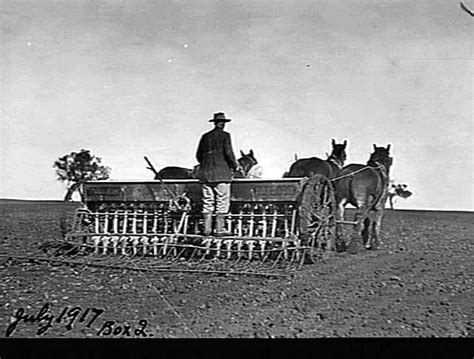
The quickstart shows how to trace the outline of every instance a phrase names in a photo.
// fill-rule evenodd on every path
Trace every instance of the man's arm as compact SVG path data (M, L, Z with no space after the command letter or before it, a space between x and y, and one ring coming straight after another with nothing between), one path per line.
M199 142L196 154L196 158L199 164L202 160L202 156L203 138L202 136Z
M233 170L237 170L240 166L236 159L232 149L231 139L229 134L226 134L226 136L224 142L224 153L226 160L229 165Z

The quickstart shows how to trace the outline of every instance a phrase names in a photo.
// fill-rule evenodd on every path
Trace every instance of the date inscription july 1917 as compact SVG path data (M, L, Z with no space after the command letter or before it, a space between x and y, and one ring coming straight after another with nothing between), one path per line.
M138 325L120 324L116 321L108 320L100 324L98 320L105 312L105 309L95 308L86 308L85 310L79 306L72 307L66 306L60 311L59 315L55 315L50 312L51 305L46 302L36 314L27 314L24 308L17 309L11 319L6 331L6 337L10 337L19 327L20 323L38 324L36 335L44 335L48 330L54 326L65 326L66 331L71 331L77 325L81 325L96 331L97 336L134 337L141 337L145 338L153 335L151 333L147 333L146 328L148 324L147 320L143 319L138 321ZM99 329L91 326L95 323L99 323Z

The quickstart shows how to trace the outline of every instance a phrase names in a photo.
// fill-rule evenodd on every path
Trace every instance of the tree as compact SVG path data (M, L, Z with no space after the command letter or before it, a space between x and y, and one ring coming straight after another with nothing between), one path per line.
M407 185L405 184L394 183L392 180L390 188L389 186L388 195L390 207L392 209L394 209L394 205L396 198L394 197L398 197L406 199L412 195L412 192L407 189Z
M84 200L84 195L81 190L80 186L84 181L103 180L108 179L111 169L108 167L101 165L101 158L95 156L88 150L82 149L78 152L72 152L62 157L55 161L53 167L55 170L59 180L66 183L67 191L63 201L70 201L74 192L78 191L83 202Z

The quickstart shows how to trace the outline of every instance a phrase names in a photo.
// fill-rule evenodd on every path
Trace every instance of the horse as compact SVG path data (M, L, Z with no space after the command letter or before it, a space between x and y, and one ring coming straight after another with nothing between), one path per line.
M282 175L284 178L295 177L310 177L316 174L324 175L330 179L334 177L340 169L341 170L347 157L345 151L347 144L347 139L341 144L337 144L333 138L332 140L332 151L326 160L315 157L299 159L291 165L290 170Z
M374 144L374 151L370 156L367 165L359 164L350 164L342 168L337 174L333 181L337 206L337 211L336 215L338 220L344 220L344 212L346 204L350 204L357 208L354 218L355 226L355 236L357 237L361 234L366 249L376 249L380 243L379 239L381 223L383 212L388 195L389 175L389 171L393 160L389 153L390 149L390 143L386 148L382 147L378 147ZM353 237L348 246L351 253L356 253L358 242ZM339 223L337 233L340 234L340 225Z
M155 180L162 179L194 179L198 178L199 165L195 165L193 169L191 169L180 167L169 166L162 169L155 175ZM237 159L239 163L242 168L242 172L234 172L234 178L257 178L254 174L258 171L254 171L258 166L257 165L258 163L255 157L252 148L249 153L245 155L242 150L240 150L241 158Z
M196 166L192 169L185 168L181 167L170 166L166 167L165 167L155 174L155 180L162 179L190 179L197 178L196 175Z
M238 160L242 170L234 173L234 178L261 178L261 174L258 174L258 169L261 169L261 167L257 166L258 162L255 157L252 149L250 149L249 153L245 154L241 149L240 152L241 156Z

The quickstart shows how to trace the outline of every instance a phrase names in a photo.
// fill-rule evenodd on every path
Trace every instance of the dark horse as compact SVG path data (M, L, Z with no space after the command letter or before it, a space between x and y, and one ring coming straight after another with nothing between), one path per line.
M351 252L356 252L358 243L357 238L361 233L366 249L377 248L379 244L379 237L381 222L385 205L387 199L389 179L389 171L393 159L389 156L390 144L386 148L382 147L378 147L374 144L374 151L370 156L367 165L359 164L350 164L344 167L333 181L336 193L336 200L338 207L337 216L338 220L344 220L344 210L346 205L350 204L358 209L353 220L357 223L355 227L355 236L349 244Z
M198 166L196 166L192 169L185 168L181 167L170 166L166 167L165 167L155 174L155 180L162 179L188 179L197 178L196 173L197 175Z
M193 179L197 178L197 174L199 169L199 164L192 169L177 167L172 166L163 168L155 175L155 179ZM241 157L237 160L242 168L242 172L234 172L234 178L247 178L248 174L252 167L258 163L254 156L252 148L248 154L244 154L243 151L240 151Z
M283 177L310 177L316 174L320 174L332 179L343 166L346 159L346 153L345 151L347 143L346 139L342 144L336 144L334 139L332 139L332 151L328 158L325 160L315 157L301 159L292 164L289 171L284 174Z

